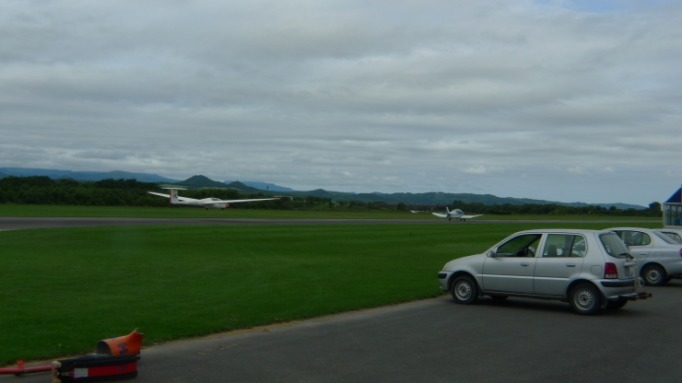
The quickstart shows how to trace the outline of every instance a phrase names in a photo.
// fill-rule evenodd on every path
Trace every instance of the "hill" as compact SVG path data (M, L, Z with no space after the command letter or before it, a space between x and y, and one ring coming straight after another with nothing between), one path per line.
M271 183L255 181L243 181L242 184L254 189L257 189L263 191L275 192L284 193L294 192L296 190L286 187L285 187ZM230 184L234 182L240 182L238 181L227 181L226 179L225 183Z
M183 181L177 182L176 184L190 188L227 188L228 186L222 182L214 181L202 175L195 175Z
M638 210L647 208L643 206L618 203L608 203L590 204L579 202L569 203L521 198L503 197L487 194L434 192L418 193L407 193L403 192L395 193L357 193L329 191L322 189L307 191L298 191L270 183L262 182L221 182L212 180L202 175L195 175L183 181L171 179L154 174L124 172L126 171L99 172L22 168L0 167L0 178L8 176L46 176L53 179L69 178L78 181L99 181L107 179L133 179L141 182L173 184L189 188L223 188L234 189L246 194L264 193L269 194L284 194L300 197L308 196L329 199L333 201L350 201L370 203L383 203L395 205L401 203L413 206L449 206L455 201L460 201L464 203L479 203L485 205L519 205L532 204L541 205L552 204L575 207L590 206L601 206L607 208L614 207L622 210L633 209Z
M122 171L101 172L91 171L77 171L49 169L27 168L5 167L0 167L0 178L8 176L16 176L20 177L33 176L45 176L54 179L72 179L78 181L99 181L107 179L134 179L140 182L159 183L172 183L177 181L175 180L154 174L142 173L134 173Z
M503 197L487 194L459 193L430 192L422 193L351 193L327 191L323 189L316 189L316 190L304 192L292 192L291 195L296 196L303 196L307 195L322 198L328 198L335 201L380 202L390 204L394 204L403 203L412 206L447 206L453 204L454 201L459 201L465 203L477 203L485 205L550 205L548 204L574 207L593 206L599 206L607 208L614 207L622 210L633 209L637 210L644 209L644 206L619 203L610 203L590 204L578 202L569 203L522 198Z
M183 181L177 182L174 184L193 189L232 189L247 194L255 194L262 193L263 190L246 185L238 181L227 183L212 180L206 176L200 175L195 175Z

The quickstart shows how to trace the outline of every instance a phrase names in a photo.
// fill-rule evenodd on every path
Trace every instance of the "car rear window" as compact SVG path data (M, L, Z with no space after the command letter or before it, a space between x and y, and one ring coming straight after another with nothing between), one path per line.
M663 232L664 234L668 236L674 240L679 244L681 244L682 242L682 237L676 233L674 232Z
M606 252L611 256L617 258L630 258L629 251L623 242L616 233L604 233L599 236L601 242Z
M669 244L680 244L673 238L669 237L666 233L654 232L654 234L665 242Z

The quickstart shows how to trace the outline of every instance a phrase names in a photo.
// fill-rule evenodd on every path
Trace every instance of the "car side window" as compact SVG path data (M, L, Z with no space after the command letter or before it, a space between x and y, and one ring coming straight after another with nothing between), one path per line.
M543 258L565 257L584 257L586 252L585 240L582 236L559 234L549 234L545 243L542 255Z
M534 257L542 234L529 234L515 237L498 247L496 252L496 256L501 257Z
M580 236L575 236L573 244L570 255L572 257L585 257L587 249L586 248L586 242L584 237Z
M651 244L651 239L649 235L645 233L636 231L619 231L618 234L623 241L627 246L646 246Z

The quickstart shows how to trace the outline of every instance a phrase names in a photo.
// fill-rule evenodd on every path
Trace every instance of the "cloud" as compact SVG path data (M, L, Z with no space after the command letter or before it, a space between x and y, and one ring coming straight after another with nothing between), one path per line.
M155 1L45 2L12 0L0 3L0 61L1 158L5 166L70 168L74 170L123 170L153 172L178 179L201 173L216 179L262 180L296 188L360 191L420 191L481 192L511 196L594 202L609 199L645 204L667 196L680 177L662 165L673 162L681 143L678 132L681 120L679 75L682 6L674 2L648 2L521 1L455 2L436 0L366 1ZM585 187L564 188L558 176ZM633 173L649 182L632 184Z

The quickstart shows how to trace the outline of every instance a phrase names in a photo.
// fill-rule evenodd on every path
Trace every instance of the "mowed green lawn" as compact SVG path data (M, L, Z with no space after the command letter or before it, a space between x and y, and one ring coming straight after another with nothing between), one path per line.
M436 274L448 259L483 251L514 231L540 226L534 224L448 224L437 225L411 224L248 225L176 226L146 226L103 228L42 229L0 232L3 276L0 280L0 364L10 364L19 359L45 359L92 352L98 340L125 334L136 328L145 334L145 345L177 339L431 297L441 294L437 287ZM539 224L544 226L604 228L603 223L577 224Z
M3 276L0 280L0 329L0 363L10 363L18 359L38 359L93 351L97 340L127 333L136 328L145 333L145 346L156 342L405 301L439 295L435 275L446 260L463 252L479 250L490 243L488 230L466 238L466 246L457 245L464 239L452 233L460 227L433 225L326 225L218 226L205 227L187 226L49 229L1 232Z

